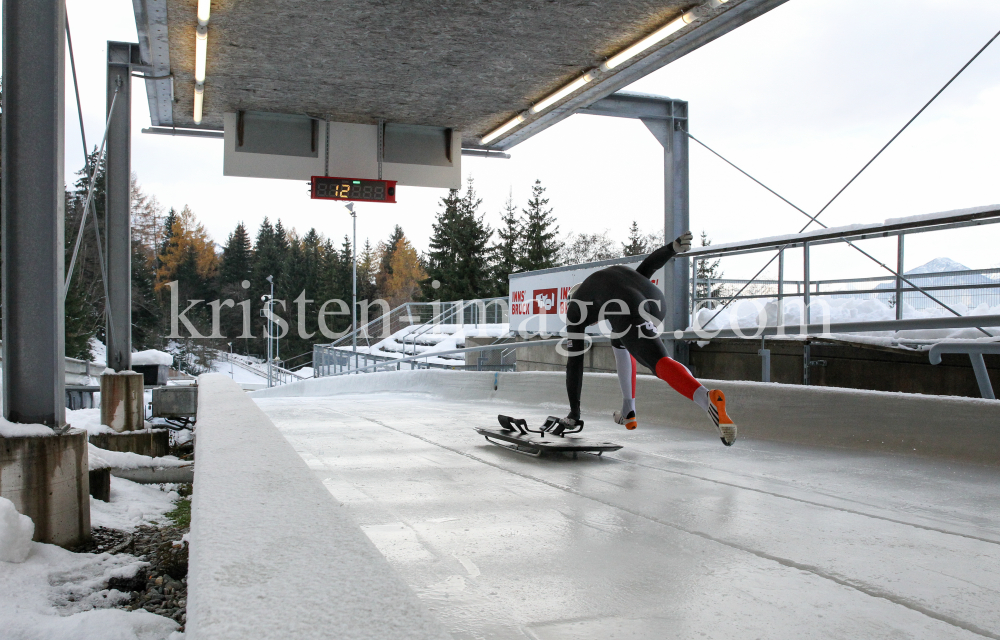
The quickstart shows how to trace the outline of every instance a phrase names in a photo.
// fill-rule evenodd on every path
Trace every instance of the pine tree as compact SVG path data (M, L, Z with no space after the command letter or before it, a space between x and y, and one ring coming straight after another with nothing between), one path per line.
M481 201L476 194L473 181L470 177L464 196L459 197L458 192L453 190L442 201L444 207L438 216L430 242L430 250L427 257L427 279L421 284L425 298L446 300L473 299L491 296L494 289L492 262L492 252L489 242L493 232L478 212ZM439 287L434 289L433 282L439 282Z
M157 272L156 291L165 292L167 284L172 281L177 281L180 300L196 299L211 300L216 298L217 257L215 253L214 243L202 224L198 222L194 214L186 205L180 213L173 215L173 221L163 250L160 255L160 266ZM207 307L198 307L188 314L188 318L198 318L207 329L207 320L209 313Z
M510 192L501 215L502 226L497 230L498 242L494 246L494 253L495 257L493 283L494 295L507 295L509 288L509 275L519 270L523 260L524 227L513 202L512 194Z
M647 243L647 237L640 232L637 222L633 221L630 227L629 232L628 242L622 244L622 256L629 256L642 255L649 252L650 248Z
M251 278L253 261L251 240L243 222L239 222L234 230L229 236L224 247L219 272L220 283L223 290L229 293L231 287L242 289L242 282Z
M524 254L521 266L524 271L544 269L557 266L557 257L562 246L557 238L559 230L551 208L546 209L549 200L544 197L545 189L537 178L532 188L532 197L528 200L527 208L523 210L525 233Z

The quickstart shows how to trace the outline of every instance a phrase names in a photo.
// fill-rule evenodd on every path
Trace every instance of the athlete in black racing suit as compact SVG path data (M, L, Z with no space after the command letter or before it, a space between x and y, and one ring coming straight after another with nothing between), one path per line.
M566 421L574 423L580 419L580 402L583 380L584 354L589 346L584 329L606 318L613 332L612 345L623 395L623 410L614 414L615 422L634 430L638 424L635 411L635 387L636 361L640 362L677 391L703 408L718 428L723 443L729 447L736 439L737 427L725 412L725 395L719 390L708 390L691 375L687 368L669 357L656 329L662 322L666 309L666 300L661 290L650 281L651 276L674 256L690 249L692 234L687 232L672 242L654 251L635 269L620 265L611 266L592 274L573 289L567 302L568 359L566 384L570 407Z

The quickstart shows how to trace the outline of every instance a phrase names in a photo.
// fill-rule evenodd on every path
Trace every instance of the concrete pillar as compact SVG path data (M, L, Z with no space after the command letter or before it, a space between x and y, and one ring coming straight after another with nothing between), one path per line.
M72 429L63 435L0 438L0 496L12 501L17 511L31 518L35 524L34 540L69 547L75 546L89 539L91 530L88 450L87 433L81 429Z
M108 284L107 351L107 366L116 371L126 371L131 369L131 265L130 166L131 64L140 62L137 44L108 41L107 48L107 113L111 110L112 99L116 103L108 125L107 150L105 243Z
M135 372L126 371L118 373L105 374L101 375L101 423L110 427L117 432L133 431L144 427L144 416L143 375Z
M63 280L64 274L64 105L65 8L63 0L3 0L3 53L2 200L3 364L3 416L11 422L43 424L58 429L65 425Z

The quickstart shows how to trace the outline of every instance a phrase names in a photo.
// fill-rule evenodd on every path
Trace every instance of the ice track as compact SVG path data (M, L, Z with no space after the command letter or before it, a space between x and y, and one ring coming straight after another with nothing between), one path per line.
M914 638L1000 638L1000 536L996 469L743 440L725 449L707 421L703 433L642 423L637 432L627 432L606 416L585 414L587 436L624 443L623 451L596 457L532 459L492 446L472 430L472 425L493 425L498 412L542 422L547 409L494 402L449 403L428 395L374 393L305 398L258 398L258 403L406 581L456 638Z

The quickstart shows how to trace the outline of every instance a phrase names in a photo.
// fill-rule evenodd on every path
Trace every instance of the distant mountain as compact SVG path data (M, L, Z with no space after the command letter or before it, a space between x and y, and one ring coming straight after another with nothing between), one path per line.
M948 272L957 271L967 271L971 269L947 257L938 257L925 264L905 272L905 275Z

